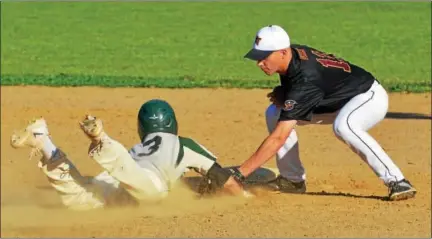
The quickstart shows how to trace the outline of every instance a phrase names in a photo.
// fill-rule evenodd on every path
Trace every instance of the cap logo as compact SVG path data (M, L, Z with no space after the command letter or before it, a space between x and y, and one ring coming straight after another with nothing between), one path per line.
M256 36L255 40L255 44L258 45L259 45L259 43L262 39L258 36Z

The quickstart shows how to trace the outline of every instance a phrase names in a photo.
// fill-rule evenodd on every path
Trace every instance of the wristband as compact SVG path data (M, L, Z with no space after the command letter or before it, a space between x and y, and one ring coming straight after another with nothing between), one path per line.
M238 168L231 168L230 170L232 174L233 177L237 180L241 182L245 181L246 177L240 172Z

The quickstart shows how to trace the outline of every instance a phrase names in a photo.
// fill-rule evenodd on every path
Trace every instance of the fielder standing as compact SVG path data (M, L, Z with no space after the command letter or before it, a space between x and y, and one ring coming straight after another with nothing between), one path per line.
M416 190L404 176L401 171L374 138L366 132L384 119L388 109L388 96L386 91L373 75L360 67L332 55L305 45L290 44L290 37L284 29L276 25L271 25L262 28L257 32L252 49L244 57L257 62L258 67L267 75L280 74L280 86L276 87L269 96L272 103L266 111L266 122L270 134L251 157L244 162L226 184L236 184L236 181L241 181L276 154L280 176L271 184L281 191L291 193L302 193L306 192L305 177L305 171L299 158L298 139L294 127L298 124L332 124L336 137L345 143L366 162L389 189L389 200L401 200L415 197Z

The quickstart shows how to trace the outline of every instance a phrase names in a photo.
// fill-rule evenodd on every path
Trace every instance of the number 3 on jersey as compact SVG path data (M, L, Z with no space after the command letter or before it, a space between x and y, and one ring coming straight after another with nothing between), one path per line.
M351 68L349 64L348 63L333 56L325 53L314 50L310 51L315 55L319 57L320 58L316 58L316 59L322 66L327 67L339 68L344 70L346 72L351 72Z
M139 155L137 156L147 156L151 155L156 152L159 148L160 145L162 141L162 138L159 136L157 135L151 139L148 140L142 143L142 144L144 148L147 152L137 154Z

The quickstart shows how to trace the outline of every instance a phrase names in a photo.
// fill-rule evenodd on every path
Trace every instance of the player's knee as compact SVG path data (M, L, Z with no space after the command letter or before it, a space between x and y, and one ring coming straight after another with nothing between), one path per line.
M352 133L352 132L350 129L348 124L344 122L347 122L345 121L343 122L337 122L334 124L333 125L333 130L336 136L337 137L342 140L347 140Z
M272 132L274 129L276 125L279 118L280 113L280 109L279 109L275 106L277 105L271 104L266 110L265 114L267 127L269 132Z

